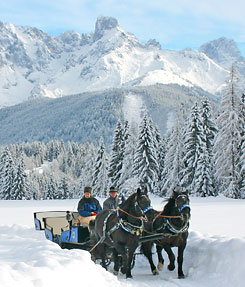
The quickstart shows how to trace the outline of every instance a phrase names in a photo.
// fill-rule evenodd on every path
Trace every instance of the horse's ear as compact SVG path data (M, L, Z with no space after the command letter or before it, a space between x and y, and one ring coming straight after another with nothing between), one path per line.
M178 193L174 190L173 189L172 197L175 198L178 196Z
M138 187L137 190L136 195L138 198L141 194L141 189Z

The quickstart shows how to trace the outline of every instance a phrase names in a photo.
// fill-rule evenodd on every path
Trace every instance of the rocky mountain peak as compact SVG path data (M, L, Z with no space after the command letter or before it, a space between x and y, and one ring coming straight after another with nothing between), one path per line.
M157 39L152 39L148 40L148 42L146 43L146 47L149 48L155 48L161 50L162 49L161 44L157 41L155 40Z
M117 19L116 19L112 17L108 17L100 16L99 18L98 16L95 26L94 40L98 40L99 39L104 35L105 31L110 30L114 28L118 27L118 23Z
M207 56L226 69L230 69L231 65L234 63L239 62L243 62L244 60L234 40L222 37L222 38L217 39L206 43L201 46L199 50L207 55Z

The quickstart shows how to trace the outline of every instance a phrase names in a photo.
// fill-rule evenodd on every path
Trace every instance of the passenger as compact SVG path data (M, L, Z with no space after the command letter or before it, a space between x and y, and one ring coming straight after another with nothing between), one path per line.
M79 223L87 225L89 228L89 223L90 221L95 219L98 213L102 211L101 205L97 199L91 195L92 189L91 187L87 186L84 189L84 195L80 200L78 204L78 208L77 209L79 214L78 219Z
M103 204L103 209L117 209L118 205L120 204L120 200L117 193L118 191L118 189L112 186L111 188L110 186L109 194L109 198L106 199Z

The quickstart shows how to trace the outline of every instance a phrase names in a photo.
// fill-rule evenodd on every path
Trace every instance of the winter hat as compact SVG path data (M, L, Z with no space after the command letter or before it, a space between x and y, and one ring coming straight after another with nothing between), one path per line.
M86 192L91 193L92 189L90 186L85 186L84 189L84 194Z
M115 187L114 186L110 187L109 193L110 192L117 192L119 190Z

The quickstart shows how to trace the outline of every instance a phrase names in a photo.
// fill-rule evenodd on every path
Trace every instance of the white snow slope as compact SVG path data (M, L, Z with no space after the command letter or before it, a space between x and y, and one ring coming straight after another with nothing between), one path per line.
M175 287L179 286L210 287L216 286L229 287L245 287L244 278L245 254L245 229L242 223L245 216L245 201L228 199L223 197L216 198L191 198L191 216L190 234L184 256L184 267L185 279L177 279L177 270L169 272L165 266L158 276L152 276L148 262L142 255L137 255L135 267L132 271L133 279L127 279L122 275L114 276L111 270L106 271L99 265L92 262L88 252L80 250L63 250L57 245L45 239L43 231L34 231L33 212L45 210L76 210L78 200L52 201L0 201L0 287L46 287L57 286L116 287L131 287L158 286ZM161 210L164 204L161 198L153 197L152 206L156 209ZM155 264L158 262L154 253Z
M11 24L0 24L0 54L1 64L0 69L1 73L0 84L0 108L20 103L28 99L43 96L55 98L66 95L70 95L90 91L96 91L111 88L118 88L126 86L142 86L153 85L157 83L167 84L172 83L190 87L198 86L209 92L213 93L223 85L225 80L228 75L228 71L201 52L195 50L173 51L163 50L156 45L141 44L135 36L122 30L116 19L108 17L99 17L96 23L95 33L82 35L73 31L66 32L58 37L52 37L35 28L15 26Z

